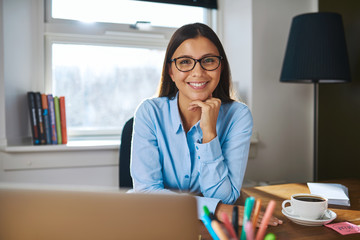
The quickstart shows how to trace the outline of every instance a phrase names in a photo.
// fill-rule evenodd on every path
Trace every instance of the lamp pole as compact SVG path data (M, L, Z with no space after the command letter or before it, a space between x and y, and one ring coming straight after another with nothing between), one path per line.
M313 179L314 181L318 181L318 105L318 88L319 88L318 84L318 80L314 80L314 142L313 147L314 145L313 154L314 154L313 159Z

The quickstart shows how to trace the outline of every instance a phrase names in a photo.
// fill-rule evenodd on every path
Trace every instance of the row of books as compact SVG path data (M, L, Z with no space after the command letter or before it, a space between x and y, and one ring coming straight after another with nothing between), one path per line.
M28 92L27 94L32 134L33 142L34 145L47 144L67 144L66 114L65 105L65 97L63 96L58 97L51 94L42 94L39 92Z

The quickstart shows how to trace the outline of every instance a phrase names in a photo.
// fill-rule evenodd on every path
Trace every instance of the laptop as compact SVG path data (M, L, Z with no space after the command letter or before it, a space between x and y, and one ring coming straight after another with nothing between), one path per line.
M179 194L162 194L128 193L118 190L63 189L28 187L16 187L0 185L0 239L9 240L112 240L126 239L133 240L154 239L158 240L175 239L198 239L200 223L197 219L196 199L192 196Z

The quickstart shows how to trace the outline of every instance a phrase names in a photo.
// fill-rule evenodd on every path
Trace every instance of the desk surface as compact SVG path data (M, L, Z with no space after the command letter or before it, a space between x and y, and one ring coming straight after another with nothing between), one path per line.
M242 206L248 196L252 196L256 199L261 199L263 203L262 210L264 211L269 201L272 199L276 201L276 207L274 215L283 221L283 224L276 227L269 226L267 232L272 232L276 234L278 240L287 239L314 239L318 240L345 239L360 239L360 234L342 235L333 230L323 226L312 227L299 225L292 222L281 213L281 204L284 200L289 199L292 194L299 193L310 193L306 183L293 183L289 184L286 184L245 188L241 189L241 196L239 201ZM328 181L326 182L339 183L348 187L351 206L349 207L329 205L329 208L337 214L337 218L332 223L347 221L359 225L360 223L360 179L342 180ZM205 228L201 228L200 232L203 240L211 239Z

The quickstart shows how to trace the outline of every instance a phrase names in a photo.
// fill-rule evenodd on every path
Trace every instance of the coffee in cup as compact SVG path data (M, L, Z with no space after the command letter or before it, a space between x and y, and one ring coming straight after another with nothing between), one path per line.
M326 211L328 207L328 199L319 195L313 194L309 194L302 193L298 194L295 194L291 196L291 200L287 200L283 201L282 206L283 210L287 213L289 214L312 220L314 220L318 219L322 217ZM289 203L291 207L286 207L287 202L288 203Z

